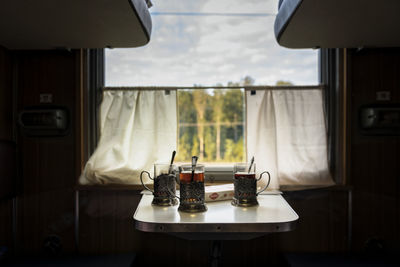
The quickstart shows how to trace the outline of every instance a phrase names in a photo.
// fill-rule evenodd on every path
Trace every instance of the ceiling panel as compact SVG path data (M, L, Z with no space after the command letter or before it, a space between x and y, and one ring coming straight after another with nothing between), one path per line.
M151 18L145 0L70 0L66 1L52 0L1 0L0 5L0 45L10 49L31 49L80 48L129 47L143 46L149 42L151 31Z
M277 38L279 44L289 48L312 48L317 47L328 48L381 47L393 47L400 46L400 0L285 0L282 4L277 16L275 26L275 31Z

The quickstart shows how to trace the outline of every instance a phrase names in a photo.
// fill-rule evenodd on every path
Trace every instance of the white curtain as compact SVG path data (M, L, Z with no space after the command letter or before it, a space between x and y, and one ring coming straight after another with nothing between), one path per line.
M98 146L86 165L80 179L80 184L107 184L111 183L122 184L140 184L139 174L143 170L152 170L154 162L168 162L172 152L177 146L177 113L176 90L172 90L167 94L162 90L110 90L104 91L100 114L100 138ZM150 182L146 177L145 182Z
M247 112L247 158L254 156L258 173L269 171L271 175L270 189L278 189L280 185L333 185L328 167L327 148L327 135L324 114L322 89L304 89L286 90L278 89L274 90L267 89L265 90L256 90L256 94L251 94L250 90L246 90Z

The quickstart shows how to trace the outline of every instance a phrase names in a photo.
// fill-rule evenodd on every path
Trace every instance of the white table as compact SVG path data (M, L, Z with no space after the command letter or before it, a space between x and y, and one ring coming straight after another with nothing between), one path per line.
M286 201L280 194L274 194L270 195L258 195L259 206L249 207L245 208L232 206L230 200L213 202L206 203L208 211L201 213L188 213L177 211L178 206L166 207L151 206L153 195L143 195L141 200L134 215L135 226L139 231L165 233L188 239L227 240L251 239L271 233L291 231L296 227L299 217Z

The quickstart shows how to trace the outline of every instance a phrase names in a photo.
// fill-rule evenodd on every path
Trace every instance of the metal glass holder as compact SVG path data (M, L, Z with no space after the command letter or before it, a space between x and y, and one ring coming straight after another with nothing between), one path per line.
M172 198L167 198L153 197L152 205L159 206L174 206L178 204L178 201L176 199Z
M148 190L153 193L153 198L152 205L159 206L173 206L179 204L175 197L176 188L176 176L174 173L170 174L162 174L158 176L153 179L148 171L142 171L140 178L142 185ZM154 181L154 190L153 190L146 186L143 182L142 175L147 174L150 179Z
M179 211L186 212L190 213L203 212L207 211L207 208L204 202L205 198L205 193L204 182L198 182L194 181L189 183L180 183L180 204L178 208Z
M231 203L233 206L244 207L256 206L260 204L258 203L257 198L257 180L255 179L241 178L235 178L234 181L234 195L233 199Z
M174 195L176 191L175 184L175 180L176 176L173 174L166 174L158 176L154 180L154 188L152 205L161 206L173 206L178 204L178 201L170 193L171 191Z

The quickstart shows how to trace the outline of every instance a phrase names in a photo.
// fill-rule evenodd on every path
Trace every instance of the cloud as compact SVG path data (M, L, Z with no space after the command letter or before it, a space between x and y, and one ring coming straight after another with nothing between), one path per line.
M256 84L271 85L275 84L277 80L291 81L295 84L317 84L317 50L291 50L280 47L276 42L273 31L274 17L204 16L153 16L153 31L150 43L144 47L125 49L114 49L106 51L106 86L148 86L152 85L161 86L165 85L190 86L194 84L213 85L218 83L227 84L230 80L235 82L248 75L255 79ZM150 11L155 12L194 12L269 13L276 12L278 0L221 0L217 1L203 0L182 1L174 0L153 0L154 5Z
M240 13L250 13L254 12L277 13L278 1L274 0L247 0L243 1L221 0L219 1L199 1L204 3L203 7L201 11L204 12L219 12Z

